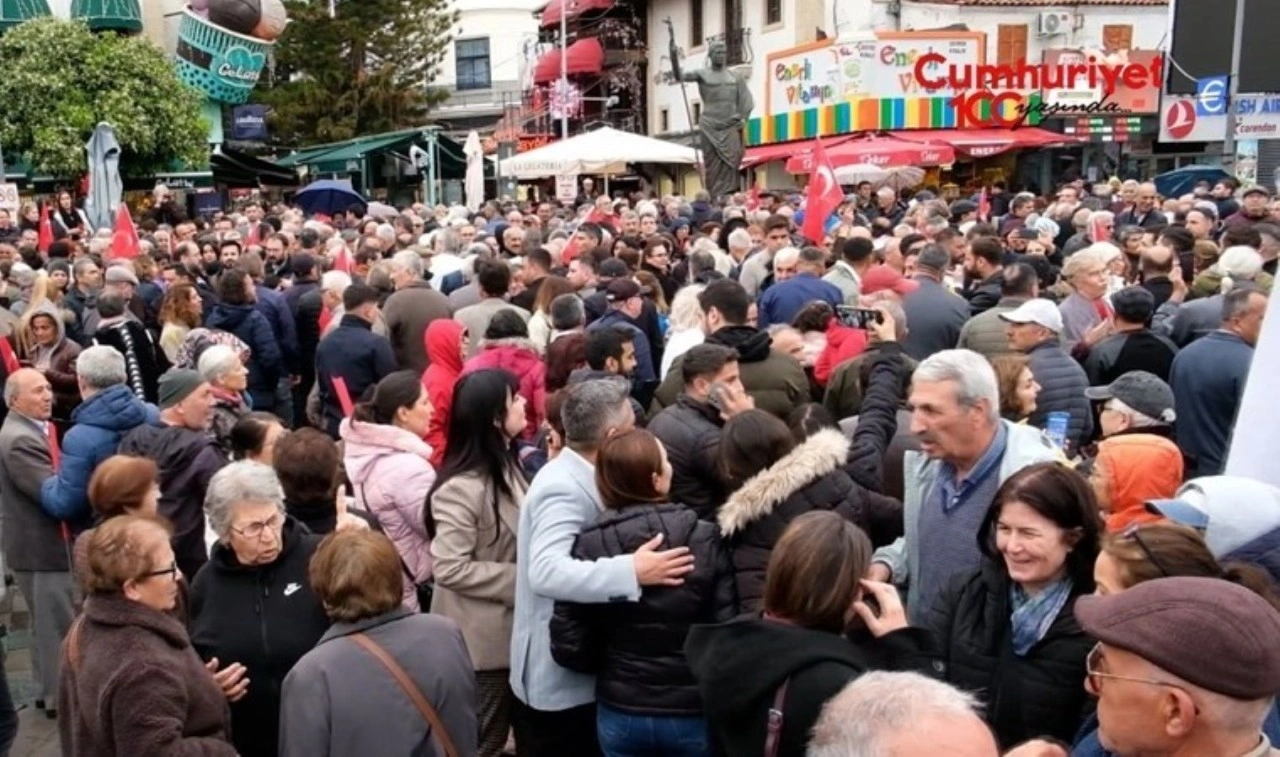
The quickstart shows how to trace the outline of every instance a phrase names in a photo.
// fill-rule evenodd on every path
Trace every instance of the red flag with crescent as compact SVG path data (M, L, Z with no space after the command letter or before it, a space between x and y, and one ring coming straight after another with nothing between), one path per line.
M822 144L821 139L817 139L813 152L813 167L809 177L806 197L804 222L802 228L803 236L816 244L821 244L825 236L826 221L844 200L844 194L835 176L833 167Z

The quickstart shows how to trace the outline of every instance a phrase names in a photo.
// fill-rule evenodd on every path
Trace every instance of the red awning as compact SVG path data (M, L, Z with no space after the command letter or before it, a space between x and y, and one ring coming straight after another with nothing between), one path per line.
M577 74L598 74L603 69L605 56L603 48L598 39L592 37L580 39L569 46L565 52L567 61L565 71L570 76ZM536 63L534 75L534 84L544 84L559 80L561 73L561 50L556 48L543 55Z
M775 161L785 160L798 153L811 151L817 141L811 139L761 145L746 148L740 169L745 170L756 166ZM851 139L851 135L835 137L828 137L823 139L824 147L828 148Z
M996 155L1009 150L1080 142L1078 138L1035 127L1022 127L1015 129L986 129L964 130L959 129L909 130L893 132L892 136L905 140L920 142L944 143L967 155L975 158Z
M919 142L897 139L891 136L875 136L867 138L854 138L831 147L826 141L823 145L826 155L833 168L849 165L866 164L882 167L914 166L925 167L944 165L954 162L955 152L949 145L932 142ZM785 169L791 174L807 174L813 170L812 150L806 150L789 157Z
M549 27L560 23L564 7L567 1L568 7L567 19L572 19L583 12L597 10L608 10L614 6L614 0L551 0L543 10L541 16L541 28Z

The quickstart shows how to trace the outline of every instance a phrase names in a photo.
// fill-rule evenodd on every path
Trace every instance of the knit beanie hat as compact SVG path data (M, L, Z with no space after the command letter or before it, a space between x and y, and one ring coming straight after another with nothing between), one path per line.
M160 377L158 387L158 404L161 409L170 408L184 400L205 382L195 370L174 368L168 371Z

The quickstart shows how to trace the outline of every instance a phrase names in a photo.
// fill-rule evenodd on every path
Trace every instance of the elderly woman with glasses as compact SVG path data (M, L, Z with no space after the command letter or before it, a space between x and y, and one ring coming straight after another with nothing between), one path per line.
M164 754L237 755L229 737L231 719L223 692L194 649L186 629L171 613L178 598L180 576L170 542L171 530L166 522L150 515L120 515L101 524L88 540L85 583L89 594L84 613L67 634L59 690L60 729L64 755L157 755Z
M283 489L273 469L261 463L241 460L223 467L210 481L204 500L205 516L217 539L208 562L194 578L191 591L190 624L192 643L203 659L218 666L239 663L247 669L248 688L244 697L232 704L232 731L236 749L245 757L275 757L277 750L281 688L286 674L303 655L312 649L330 624L323 606L308 581L308 565L320 539L286 514Z

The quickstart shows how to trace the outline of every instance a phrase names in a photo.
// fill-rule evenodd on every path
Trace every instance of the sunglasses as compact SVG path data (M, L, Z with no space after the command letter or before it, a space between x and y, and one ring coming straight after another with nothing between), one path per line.
M1121 534L1122 539L1134 542L1144 554L1144 555L1159 572L1162 578L1173 576L1161 562L1142 537L1142 526L1138 524L1134 524L1125 529Z

